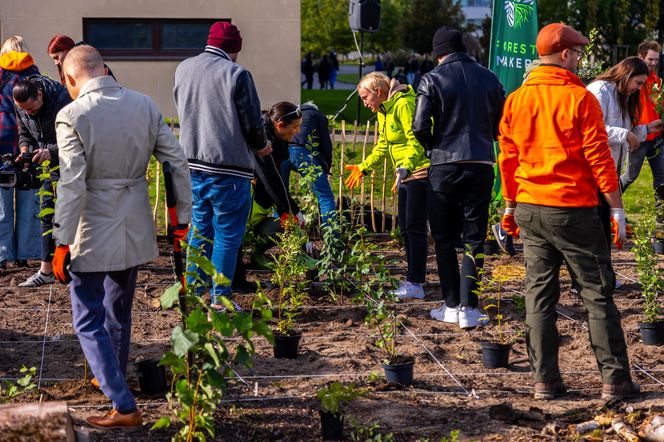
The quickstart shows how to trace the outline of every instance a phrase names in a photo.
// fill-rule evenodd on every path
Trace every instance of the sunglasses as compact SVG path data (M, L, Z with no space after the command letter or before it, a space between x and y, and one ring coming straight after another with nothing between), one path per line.
M584 51L578 50L574 48L568 48L568 49L577 53L577 60L580 60L586 55Z
M297 118L301 118L302 114L301 110L300 105L297 105L294 111L292 111L283 115L277 119L277 123L293 115L297 116L295 117Z

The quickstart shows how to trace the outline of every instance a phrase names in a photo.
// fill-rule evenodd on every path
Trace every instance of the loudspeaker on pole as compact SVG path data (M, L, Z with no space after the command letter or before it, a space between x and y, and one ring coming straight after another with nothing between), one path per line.
M380 13L381 9L380 0L349 0L349 22L351 30L356 31L369 32L373 33L378 31L380 23Z

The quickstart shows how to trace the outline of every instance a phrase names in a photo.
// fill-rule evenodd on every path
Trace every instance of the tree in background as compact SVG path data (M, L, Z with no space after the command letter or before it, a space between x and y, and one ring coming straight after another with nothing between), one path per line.
M301 0L301 49L302 55L311 52L318 55L327 53L333 48L339 53L347 53L355 49L352 33L349 28L348 17L348 0L341 1L337 0Z
M437 29L442 26L451 26L460 29L464 26L465 18L459 2L452 0L412 0L409 5L401 21L401 33L406 46L416 52L422 54L431 52L432 48L432 39Z

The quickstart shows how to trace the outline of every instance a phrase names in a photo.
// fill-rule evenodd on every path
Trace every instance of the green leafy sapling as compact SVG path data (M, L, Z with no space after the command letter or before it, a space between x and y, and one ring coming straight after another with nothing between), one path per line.
M343 414L343 407L348 403L358 397L365 395L365 391L359 388L354 384L345 385L335 381L328 384L324 387L317 390L316 395L324 411L331 413L336 416Z

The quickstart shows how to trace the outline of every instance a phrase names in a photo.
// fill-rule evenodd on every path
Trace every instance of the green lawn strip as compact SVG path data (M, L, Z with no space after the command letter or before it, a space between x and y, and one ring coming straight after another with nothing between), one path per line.
M343 105L351 90L314 90L302 89L301 94L301 99L302 103L313 101L324 114L329 115L334 115ZM347 107L339 117L338 121L344 120L351 123L356 119L357 105L358 98L355 96L349 102ZM360 116L361 122L366 123L367 119L372 117L373 115L370 111L362 106Z

